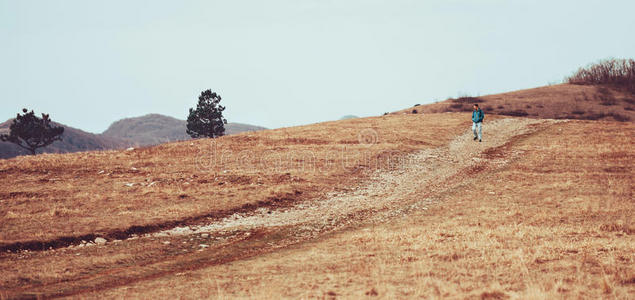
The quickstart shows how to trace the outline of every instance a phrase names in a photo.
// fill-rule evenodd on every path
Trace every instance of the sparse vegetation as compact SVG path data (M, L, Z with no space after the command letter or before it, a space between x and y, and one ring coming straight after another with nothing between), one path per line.
M485 100L478 97L467 96L463 96L455 99L451 99L452 102L457 103L468 104L481 103L485 102Z
M580 69L571 76L567 78L567 82L572 84L591 85L610 85L616 87L624 88L635 94L635 60L631 59L607 59Z
M464 107L465 106L461 103L454 103L448 106L452 109L462 110Z
M504 115L520 117L526 116L530 115L525 111L523 110L514 110L510 111L503 111L499 112L499 114Z
M611 117L615 120L621 122L627 122L631 120L630 117L622 115L618 113L612 112L614 113L610 113L607 115Z
M33 110L29 111L25 108L22 115L18 113L10 126L10 130L9 134L0 134L0 140L4 142L10 142L22 148L27 150L34 156L36 152L36 149L48 146L54 142L62 139L62 135L64 131L63 127L54 125L51 120L48 114L43 113L41 118L36 116Z

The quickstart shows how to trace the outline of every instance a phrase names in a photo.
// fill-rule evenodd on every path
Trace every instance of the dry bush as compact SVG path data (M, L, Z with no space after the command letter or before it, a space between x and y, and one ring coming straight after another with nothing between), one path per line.
M610 98L608 99L602 99L600 102L601 105L608 106L613 106L617 104L617 100L615 99Z
M463 108L463 104L459 103L453 103L455 104L451 104L449 107L453 109L457 109L462 110Z
M601 105L608 106L612 106L617 104L617 101L611 92L607 87L602 86L597 88L597 95L594 97L599 100Z
M455 99L450 99L455 103L470 104L477 103L481 103L485 102L485 100L477 97L467 96L463 96Z
M500 112L501 115L516 116L520 117L524 116L528 116L529 115L526 111L522 110L514 110L512 111L504 111Z
M606 115L609 116L616 120L617 121L622 122L626 122L630 121L630 117L626 116L616 113L612 112L614 113L610 113Z
M598 120L603 118L607 116L606 114L602 113L592 113L580 119L593 120Z
M605 84L625 88L635 94L635 60L631 59L607 59L580 69L565 80L570 84L591 85L596 85Z

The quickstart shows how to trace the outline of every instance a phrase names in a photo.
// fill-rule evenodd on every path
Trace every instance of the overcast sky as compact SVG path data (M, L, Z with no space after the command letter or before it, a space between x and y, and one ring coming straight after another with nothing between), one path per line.
M369 116L465 94L480 95L540 86L561 80L579 67L605 57L635 57L635 1L583 1L437 0L321 0L133 1L56 1L0 0L0 121L13 117L23 107L50 113L53 120L91 132L101 132L117 119L157 112L185 120L189 107L195 106L198 93L207 88L222 94L227 120L275 128L337 119L345 115Z

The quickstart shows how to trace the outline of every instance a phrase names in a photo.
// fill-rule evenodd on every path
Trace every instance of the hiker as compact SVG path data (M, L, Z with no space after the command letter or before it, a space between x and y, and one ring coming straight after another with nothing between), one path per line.
M478 139L480 143L482 140L482 122L484 118L484 114L482 110L479 108L478 104L474 104L473 108L474 108L472 115L472 122L473 120L472 130L474 134L474 139L475 141Z

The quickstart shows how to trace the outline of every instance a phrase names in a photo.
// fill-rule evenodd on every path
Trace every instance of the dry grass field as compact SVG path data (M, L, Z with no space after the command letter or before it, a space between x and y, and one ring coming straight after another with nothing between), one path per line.
M472 110L473 98L478 98L479 104L486 114L496 114L525 117L559 119L635 121L635 95L626 91L606 86L563 84L554 85L485 96L472 95L472 97L451 99L436 103L411 107L393 113L399 114L426 113L453 112L468 112Z
M456 114L431 117L412 116L403 118L381 117L359 120L349 120L229 136L213 140L201 140L172 143L129 151L113 151L39 155L34 157L26 156L0 161L2 220L0 224L0 247L6 247L19 242L27 243L28 247L48 246L67 245L61 239L77 242L86 234L120 239L131 233L146 232L177 225L230 214L234 212L261 206L279 206L314 197L322 193L351 185L363 176L363 172L379 166L367 163L380 160L378 156L397 153L407 153L417 149L442 145L470 124L463 116Z
M418 150L446 144L469 125L461 114L445 114L434 117L408 116L391 116L341 121L229 136L214 140L189 141L127 151L115 151L66 154L48 154L0 161L0 173L4 186L1 200L2 206L0 267L7 272L0 283L4 290L25 291L53 285L57 292L64 291L52 284L64 283L71 292L83 288L72 283L84 284L82 280L90 273L100 279L88 278L89 285L104 286L121 283L122 279L101 277L113 273L112 269L122 270L122 278L128 281L139 264L149 265L166 261L174 262L168 267L151 267L147 276L155 276L176 264L187 269L198 263L196 255L179 260L176 256L199 246L198 241L187 238L179 241L179 247L151 239L122 243L118 241L163 229L215 221L238 212L248 212L260 209L280 209L333 192L344 191L356 185L376 169L390 168L390 160ZM99 237L106 238L109 246L84 247L82 241L91 241ZM239 237L229 234L217 247L224 247Z
M278 252L186 273L180 273L91 295L96 296L133 298L142 296L228 299L237 297L258 298L414 298L547 299L560 298L587 298L632 299L635 295L635 229L632 222L635 206L633 196L634 124L572 121L555 125L501 148L485 152L485 156L501 156L517 150L523 153L513 163L495 172L483 172L463 182L461 188L439 195L435 204L384 224L370 224L330 235L323 238ZM423 194L426 186L416 192Z
M423 114L395 114L248 133L211 140L187 141L131 150L43 155L0 160L0 249L0 298L49 298L54 297L134 299L139 298L272 298L473 298L490 299L525 298L591 298L632 299L635 295L635 240L633 186L635 154L635 123L611 121L553 120L487 115L482 143L471 141L469 113L427 113Z

